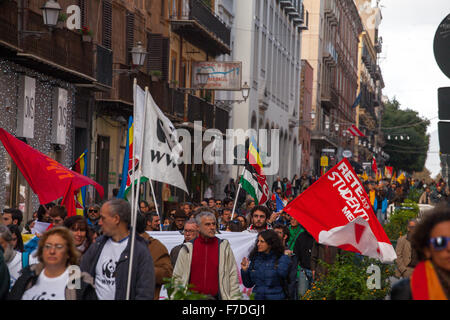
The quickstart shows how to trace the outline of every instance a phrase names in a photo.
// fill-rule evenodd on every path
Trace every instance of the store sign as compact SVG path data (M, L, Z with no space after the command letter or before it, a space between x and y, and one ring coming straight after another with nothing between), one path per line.
M322 156L320 161L321 163L321 167L328 167L329 163L328 158L327 156Z
M207 61L205 62L194 62L192 68L192 88L201 89L220 90L241 91L242 71L242 62L219 62ZM199 74L204 74L208 74L208 79L206 85L202 87L200 82L200 78Z
M35 108L35 93L36 83L35 79L21 74L19 82L18 112L17 119L17 129L16 136L26 138L34 138L34 130Z
M347 158L351 158L352 156L352 152L349 150L344 150L342 153L343 157Z
M68 121L67 98L67 90L60 88L54 88L53 95L53 112L52 135L52 143L60 145L66 145L66 137Z

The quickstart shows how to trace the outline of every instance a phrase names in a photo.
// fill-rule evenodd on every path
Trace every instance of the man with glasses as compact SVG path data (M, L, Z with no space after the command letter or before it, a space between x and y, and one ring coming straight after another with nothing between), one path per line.
M177 260L179 252L184 243L189 242L193 240L197 237L198 237L199 232L199 228L195 219L190 219L185 223L184 228L184 240L182 244L178 245L173 248L172 249L170 253L170 258L173 266L175 266L175 264Z
M395 274L396 277L401 278L409 278L418 262L417 256L415 250L412 250L411 243L411 236L418 221L414 220L409 220L407 227L407 234L399 238L397 242L396 249L397 258L396 261L397 268Z
M87 214L87 218L88 226L92 228L96 232L100 230L99 222L100 216L100 206L96 204L95 204L88 206Z

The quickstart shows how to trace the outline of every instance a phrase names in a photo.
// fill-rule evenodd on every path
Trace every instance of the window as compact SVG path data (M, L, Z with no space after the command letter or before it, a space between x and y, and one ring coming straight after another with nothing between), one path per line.
M102 45L106 48L111 49L112 41L111 37L112 35L112 5L110 1L111 0L103 0L102 5Z

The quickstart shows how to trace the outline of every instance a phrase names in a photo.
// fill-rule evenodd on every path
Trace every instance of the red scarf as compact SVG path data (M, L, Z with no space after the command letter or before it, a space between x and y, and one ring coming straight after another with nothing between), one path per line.
M201 235L195 239L193 247L193 252L191 265L190 284L194 284L193 290L200 293L208 295L217 296L219 289L218 282L219 252L218 237L210 238L204 238Z
M441 285L437 274L431 262L432 261L427 260L419 263L414 270L410 282L413 300L448 300Z

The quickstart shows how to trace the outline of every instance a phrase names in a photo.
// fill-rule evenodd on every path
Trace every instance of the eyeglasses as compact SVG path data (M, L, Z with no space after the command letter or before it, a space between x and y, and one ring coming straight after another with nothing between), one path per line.
M196 230L189 230L185 229L184 232L185 233L194 233L198 231Z
M96 209L89 209L88 212L90 213L94 212L92 213L96 213L99 211Z
M54 249L58 251L60 251L65 248L65 245L59 244L51 245L53 244L45 244L43 248L45 249L43 250L49 250Z
M450 237L441 236L439 237L431 238L430 241L430 243L436 251L440 251L444 250L447 246L449 241L450 241Z

